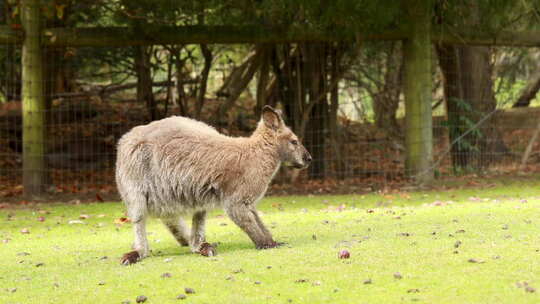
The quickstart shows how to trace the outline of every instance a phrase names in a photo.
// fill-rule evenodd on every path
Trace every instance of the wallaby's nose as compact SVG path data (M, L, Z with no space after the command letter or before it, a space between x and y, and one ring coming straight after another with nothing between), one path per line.
M311 163L312 159L311 155L309 154L305 154L303 158L304 162L309 163Z

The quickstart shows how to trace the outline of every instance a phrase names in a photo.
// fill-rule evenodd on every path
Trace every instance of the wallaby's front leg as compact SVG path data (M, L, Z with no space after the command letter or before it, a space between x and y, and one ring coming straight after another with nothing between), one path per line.
M142 217L137 219L133 223L133 227L135 239L133 247L134 251L128 252L122 257L121 262L124 265L129 265L137 262L141 259L149 255L149 247L147 238L146 233L146 217Z
M192 224L191 247L193 252L199 253L204 256L215 256L216 252L215 248L210 244L206 242L205 235L205 231L206 211L198 211L193 215Z
M265 228L258 216L255 209L250 205L242 203L232 203L226 206L226 211L229 216L250 238L256 246L257 249L265 249L279 246L279 244L273 240L271 233Z

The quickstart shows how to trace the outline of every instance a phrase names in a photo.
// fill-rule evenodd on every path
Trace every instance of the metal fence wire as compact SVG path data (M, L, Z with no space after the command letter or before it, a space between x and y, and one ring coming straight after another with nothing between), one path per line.
M290 184L295 191L334 191L339 186L346 186L347 191L362 191L390 185L403 185L409 182L406 166L406 107L404 102L405 66L404 43L398 40L374 41L277 43L273 44L169 44L117 47L46 47L42 52L44 105L41 113L44 118L44 135L45 178L41 182L47 193L58 198L65 194L87 194L98 199L115 198L114 171L116 143L121 136L135 126L173 115L181 115L200 120L231 136L248 136L255 128L263 105L268 104L282 109L285 121L302 140L315 159L308 170L281 169L272 187L276 192ZM432 123L424 125L433 135L430 171L438 179L480 172L516 174L521 171L536 172L540 170L540 113L537 92L540 87L540 49L535 47L490 47L433 43L428 57L422 59L431 62L431 101ZM23 133L32 131L23 125L22 89L23 85L22 49L20 44L0 44L0 200L18 196L23 190ZM116 18L110 7L97 8L95 3L82 1L76 9L89 16L56 8L56 18L42 17L48 27L74 27L86 23L98 26ZM5 2L0 22L17 30L21 22ZM138 22L140 15L123 14L124 22Z

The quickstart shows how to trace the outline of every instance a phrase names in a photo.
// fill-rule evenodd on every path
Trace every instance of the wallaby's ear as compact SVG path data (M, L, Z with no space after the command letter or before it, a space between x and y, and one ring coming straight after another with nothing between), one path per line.
M281 115L281 111L277 110L277 111L271 107L267 105L263 107L262 112L262 118L266 126L276 131L281 127L282 123Z

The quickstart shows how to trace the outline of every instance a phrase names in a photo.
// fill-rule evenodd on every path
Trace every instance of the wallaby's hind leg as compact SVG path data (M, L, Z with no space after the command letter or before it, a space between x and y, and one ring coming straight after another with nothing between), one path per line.
M181 246L189 246L189 242L191 235L190 228L186 224L184 220L180 217L174 218L167 218L162 220L165 225Z
M206 211L198 211L194 213L192 221L191 247L191 251L199 253L204 256L215 256L216 252L215 248L210 244L206 242L205 235L205 231Z
M122 257L121 262L124 265L129 265L137 262L141 259L148 256L150 251L146 234L146 217L133 221L133 227L135 239L133 246L133 251L127 253Z
M146 218L147 218L145 205L143 200L139 200L133 204L127 204L128 208L128 216L130 217L133 224L134 239L133 248L134 250L125 254L124 255L121 260L121 264L125 265L129 265L138 262L139 260L148 256L150 251L148 242L147 238L146 227Z

